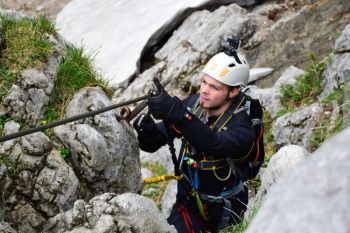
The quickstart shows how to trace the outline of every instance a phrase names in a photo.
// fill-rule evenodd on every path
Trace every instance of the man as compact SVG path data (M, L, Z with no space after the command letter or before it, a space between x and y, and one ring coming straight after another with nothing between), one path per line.
M175 226L178 232L215 232L241 221L248 201L248 194L237 169L236 164L248 157L254 147L255 133L251 120L245 109L245 96L240 89L247 84L249 75L249 67L246 60L239 54L234 51L233 55L222 52L214 56L207 64L203 70L203 76L201 81L199 94L191 96L182 101L175 97L171 97L164 89L158 96L149 96L148 101L149 110L153 117L162 121L156 124L151 117L143 116L135 120L134 126L138 134L138 140L141 149L150 152L154 152L167 143L171 142L176 137L182 137L183 145L175 165L179 167L178 175L182 175L178 183L178 189L177 200L167 221Z

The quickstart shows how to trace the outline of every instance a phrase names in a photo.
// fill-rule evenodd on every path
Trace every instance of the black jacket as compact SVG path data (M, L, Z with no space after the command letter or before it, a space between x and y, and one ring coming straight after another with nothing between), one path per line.
M235 160L245 157L251 149L255 139L255 132L249 116L245 111L239 111L226 125L227 129L220 132L214 132L209 125L216 121L216 117L209 118L208 122L204 123L192 114L192 120L184 119L174 123L175 128L180 131L182 136L192 147L192 157L198 162L205 158L218 159L229 157ZM199 171L199 191L212 195L218 195L229 188L236 183L235 177L231 176L224 183L216 177L223 178L228 177L229 167L225 169L216 170L215 175L213 171ZM141 149L149 152L153 152L157 150L175 137L174 132L166 121L157 124L158 131L154 133L154 137L138 137L139 143ZM189 97L183 101L180 108L175 109L181 115L188 113L198 96L198 94ZM244 96L241 92L233 103L237 105ZM183 167L183 172L188 173L188 168Z

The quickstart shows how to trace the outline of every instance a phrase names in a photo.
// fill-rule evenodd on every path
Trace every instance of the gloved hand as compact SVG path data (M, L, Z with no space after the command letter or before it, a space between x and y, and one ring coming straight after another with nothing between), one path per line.
M162 88L160 94L156 96L149 96L147 100L147 103L150 111L154 118L158 119L162 119L165 120L174 107L175 103L174 99Z
M149 114L142 114L138 116L133 123L133 126L139 135L146 136L146 137L148 136L152 137L152 135L154 136L157 132L157 127L153 119L152 118Z

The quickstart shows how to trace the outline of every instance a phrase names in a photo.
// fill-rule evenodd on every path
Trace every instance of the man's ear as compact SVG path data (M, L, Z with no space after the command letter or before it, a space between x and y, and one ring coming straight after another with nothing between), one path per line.
M231 99L236 97L238 95L240 88L238 87L233 87L229 93L229 96Z

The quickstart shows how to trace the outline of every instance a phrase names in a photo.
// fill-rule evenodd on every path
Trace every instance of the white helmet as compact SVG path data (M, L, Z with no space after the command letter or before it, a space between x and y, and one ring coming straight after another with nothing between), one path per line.
M245 58L241 55L237 53L237 56L230 56L223 52L221 52L212 57L205 66L203 70L204 73L221 82L229 86L246 86L248 82L249 76L249 66Z

